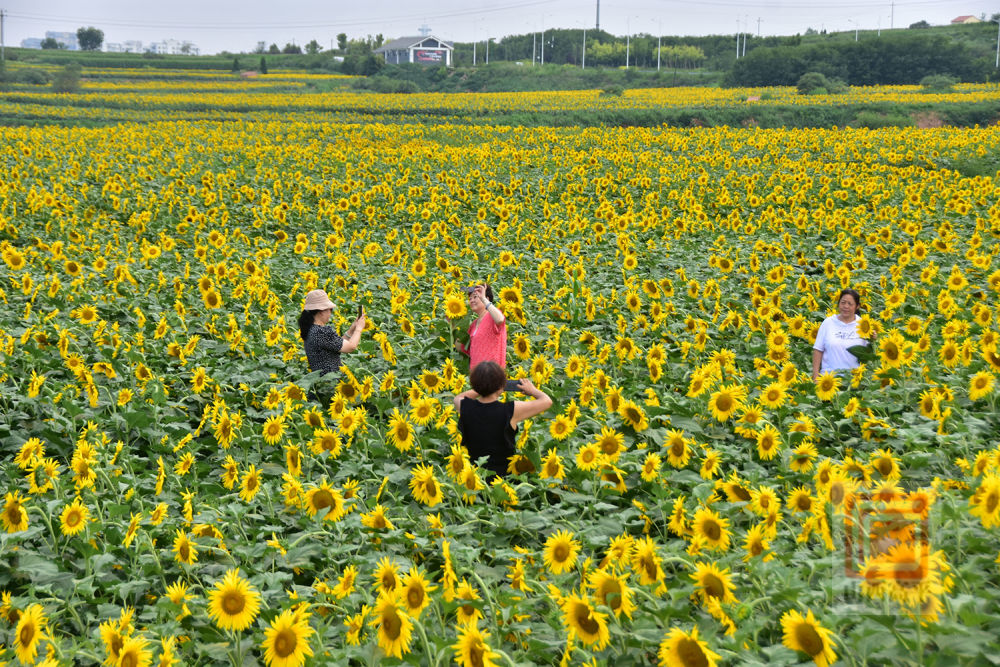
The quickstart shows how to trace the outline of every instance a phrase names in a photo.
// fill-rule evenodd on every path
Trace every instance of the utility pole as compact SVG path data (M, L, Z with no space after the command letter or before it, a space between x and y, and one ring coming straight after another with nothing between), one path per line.
M537 33L532 33L533 38L532 55L532 66L536 65L535 64L537 46L536 43Z
M581 69L585 69L586 47L586 29L584 26L583 33L582 59L581 61L582 65Z
M742 52L741 57L745 57L746 53L746 46L748 35L748 31L749 25L748 18L749 17L745 16L744 21L744 28L745 28L743 36L743 48Z
M596 23L595 30L600 31L600 0L596 0Z
M489 43L491 38L487 37L486 44L486 58L485 62L488 66L489 62Z
M737 17L737 24L736 47L736 59L740 59L740 23Z
M540 65L544 66L544 55L545 35L544 28L541 34L540 60Z
M996 64L996 68L1000 69L1000 21L998 21L998 28L997 49Z
M760 31L761 17L758 17L757 22L757 37L760 38Z
M895 3L894 0L890 4L891 9L890 20L890 30L894 28L894 7Z
M477 62L477 57L476 53L477 41L473 41L473 66L476 66Z

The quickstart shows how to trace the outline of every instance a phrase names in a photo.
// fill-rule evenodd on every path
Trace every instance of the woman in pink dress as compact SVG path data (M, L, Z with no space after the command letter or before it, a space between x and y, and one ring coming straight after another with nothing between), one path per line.
M469 336L468 346L460 342L456 344L460 351L470 357L470 372L482 361L492 361L505 368L506 362L507 334L505 316L493 303L493 291L487 283L469 288L468 299L469 307L474 316L468 330Z

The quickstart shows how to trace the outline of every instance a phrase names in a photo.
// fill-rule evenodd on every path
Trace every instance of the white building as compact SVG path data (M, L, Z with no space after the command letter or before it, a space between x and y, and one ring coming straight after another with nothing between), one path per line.
M46 31L45 36L46 39L54 39L58 42L65 45L66 49L74 51L79 50L76 32L68 32Z
M431 35L404 37L390 41L373 52L383 55L387 64L415 63L450 67L452 63L452 57L453 45Z
M169 39L151 43L144 49L148 52L165 55L199 55L201 50L190 41L181 41L173 39Z

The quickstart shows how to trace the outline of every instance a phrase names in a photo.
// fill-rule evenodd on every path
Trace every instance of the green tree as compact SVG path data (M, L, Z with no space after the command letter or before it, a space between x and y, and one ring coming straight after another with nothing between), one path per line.
M103 31L92 26L79 28L76 33L79 46L82 51L99 51L103 43L104 35Z
M254 51L255 54L262 54L267 51L267 47L265 41L258 41Z
M337 36L337 43L339 51L346 51L348 42L348 37L346 33L339 33Z
M268 53L271 54L280 54L281 52L280 48L274 43L272 43L268 48Z
M62 43L51 37L46 37L48 38L43 39L40 45L42 49L48 50L61 49L65 49L66 45Z
M322 49L321 45L316 41L318 40L313 39L306 45L305 49L306 53L313 55L318 54Z
M268 72L266 60L264 56L262 54L260 61L260 73L263 74L267 74Z
M234 58L231 71L234 73L238 73L240 70L240 65L239 60L236 56Z
M52 84L53 91L57 93L71 93L78 92L80 88L80 79L81 67L79 63L75 62L68 64L59 71L54 78Z
M294 43L286 43L285 47L282 49L282 53L289 54L302 54L302 48Z

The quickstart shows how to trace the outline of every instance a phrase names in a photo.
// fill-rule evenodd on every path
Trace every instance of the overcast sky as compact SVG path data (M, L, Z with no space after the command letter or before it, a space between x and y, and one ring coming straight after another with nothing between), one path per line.
M416 35L424 24L442 40L469 41L555 28L593 28L597 20L598 0L425 0L421 3L396 0L368 0L361 2L306 0L153 0L0 0L0 9L5 10L4 43L17 47L25 37L43 37L46 31L72 31L90 24L103 30L106 42L141 40L146 43L166 39L189 40L203 53L252 51L259 40L283 46L291 41L302 46L314 38L327 48L340 32L356 37L381 33L386 38ZM642 33L672 35L735 34L738 30L761 35L791 35L811 29L834 31L899 28L924 19L933 25L948 24L955 16L1000 12L1000 1L974 0L787 0L600 0L600 28L618 35Z

